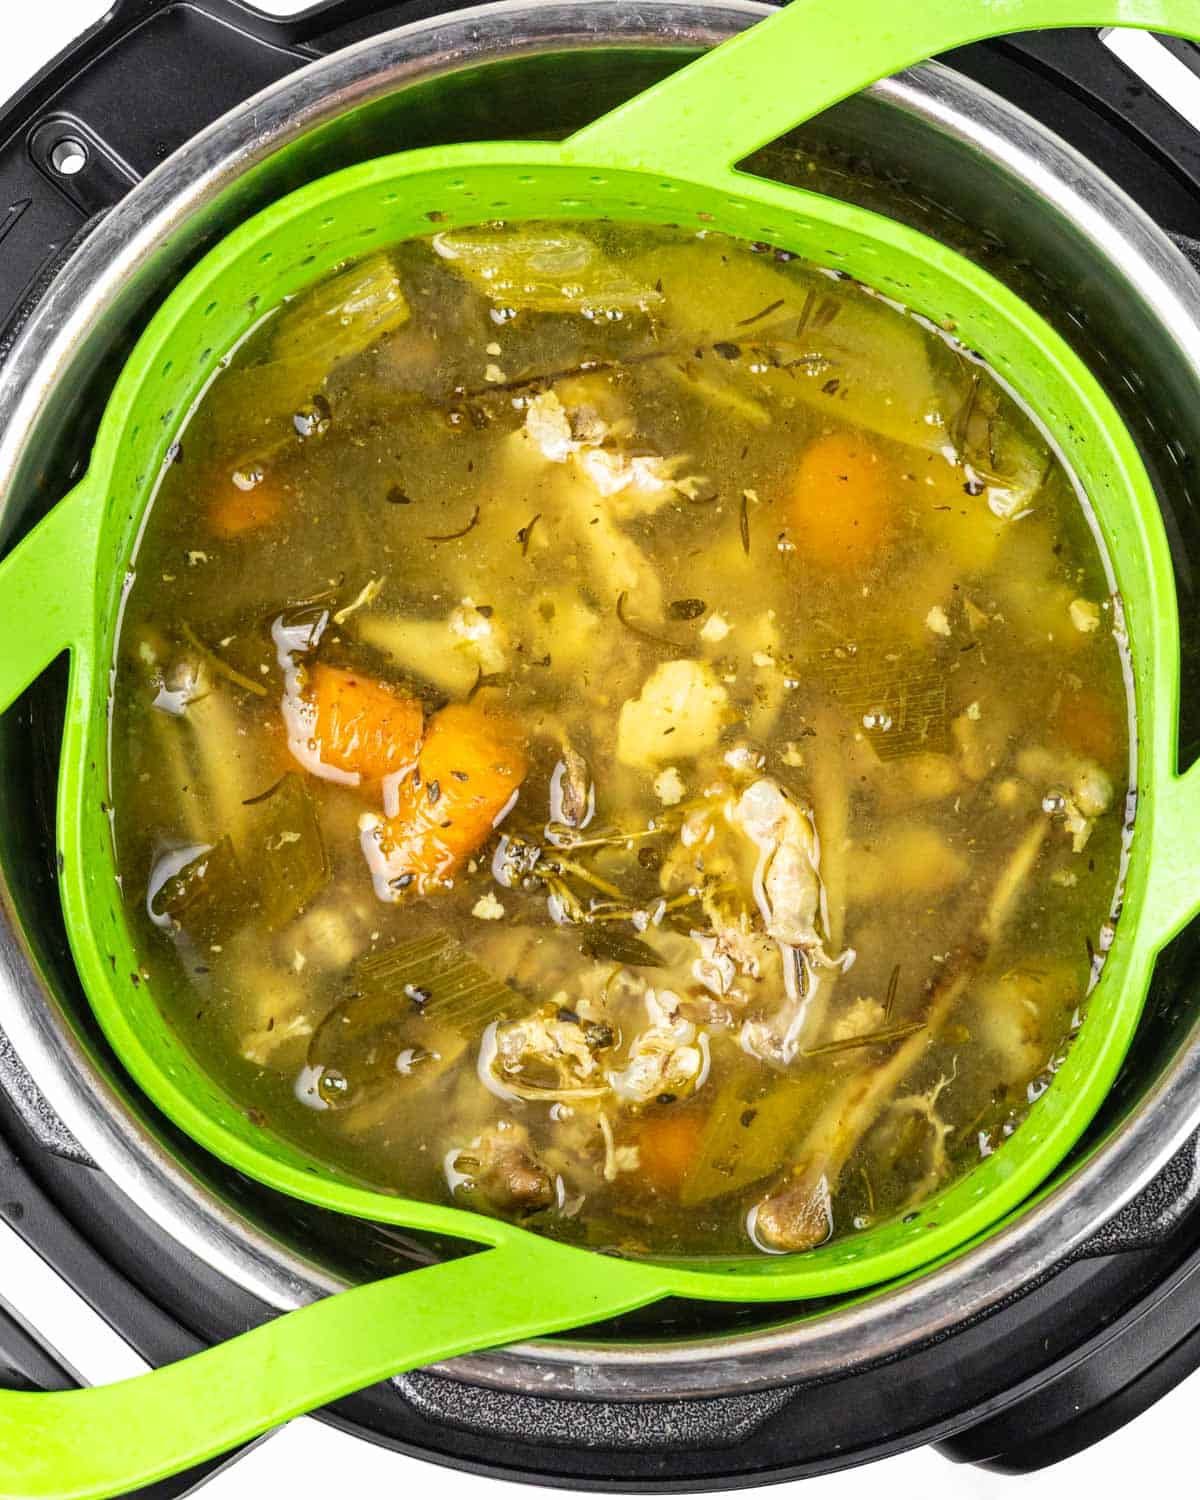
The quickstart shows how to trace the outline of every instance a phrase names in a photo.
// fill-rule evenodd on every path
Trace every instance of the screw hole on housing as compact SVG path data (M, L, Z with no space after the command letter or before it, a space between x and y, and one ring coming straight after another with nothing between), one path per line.
M69 178L77 176L88 163L88 151L86 145L75 136L63 136L49 149L48 158L51 169L60 177Z

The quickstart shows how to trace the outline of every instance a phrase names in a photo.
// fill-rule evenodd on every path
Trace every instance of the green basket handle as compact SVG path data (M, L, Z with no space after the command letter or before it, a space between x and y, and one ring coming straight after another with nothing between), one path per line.
M4 622L3 640L0 644L0 712L4 711L58 655L69 649L76 656L90 652L93 638L98 539L103 510L103 495L88 477L58 503L0 563L0 617ZM82 682L85 675L76 662L75 675Z
M307 1412L404 1371L473 1350L567 1330L638 1308L669 1292L669 1273L660 1268L596 1255L584 1279L579 1276L578 1252L498 1224L499 1246L335 1294L172 1365L110 1385L65 1392L0 1392L0 1495L11 1500L98 1500L127 1493L228 1450Z
M1200 760L1183 773L1159 775L1151 793L1154 801L1150 808L1153 852L1143 909L1139 919L1152 937L1156 948L1161 949L1200 913Z
M1196 38L1200 35L1200 6L1193 0L939 0L790 0L790 4L574 134L563 144L564 159L600 166L632 168L711 183L727 180L737 162L842 99L881 79L954 47L1014 32L1056 28L1132 27Z

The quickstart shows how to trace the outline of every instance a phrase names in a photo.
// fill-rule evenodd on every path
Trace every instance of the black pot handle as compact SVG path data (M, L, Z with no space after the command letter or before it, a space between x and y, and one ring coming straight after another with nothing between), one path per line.
M89 227L169 154L227 110L319 55L311 40L362 10L354 0L314 8L292 21L274 20L238 0L119 0L112 10L0 107L0 327L6 331L1 356L19 324Z

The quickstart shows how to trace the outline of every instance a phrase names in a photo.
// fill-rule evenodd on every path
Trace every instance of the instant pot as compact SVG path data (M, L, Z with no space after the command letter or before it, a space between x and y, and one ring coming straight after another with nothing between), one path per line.
M827 1302L749 1307L674 1302L554 1340L460 1359L365 1391L321 1415L364 1438L445 1464L531 1482L625 1490L730 1488L824 1472L933 1441L950 1458L1023 1473L1082 1449L1141 1411L1200 1362L1200 938L1193 928L1163 953L1142 1024L1115 1088L1083 1141L1043 1195L979 1244L906 1282ZM0 135L0 538L15 541L81 473L112 378L161 298L200 255L250 213L316 176L391 150L460 140L564 134L762 14L744 0L511 0L484 8L339 0L279 23L234 0L126 0L6 106ZM1180 767L1200 750L1200 242L1200 137L1089 32L1015 38L960 51L868 90L767 149L757 168L906 220L976 258L1049 318L1088 360L1142 446L1167 519L1184 624ZM53 800L65 681L51 672L0 720L0 1214L151 1363L166 1362L339 1287L436 1259L438 1243L280 1198L208 1157L153 1111L108 1053L75 976L59 912ZM0 1307L0 1384L60 1388L72 1377L23 1322ZM1199 66L1195 49L1171 43L1182 66Z

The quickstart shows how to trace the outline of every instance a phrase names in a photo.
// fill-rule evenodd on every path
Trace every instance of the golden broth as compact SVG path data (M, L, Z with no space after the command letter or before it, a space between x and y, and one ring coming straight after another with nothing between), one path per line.
M521 1218L549 1234L628 1253L732 1253L806 1248L903 1212L1004 1144L1054 1073L1101 965L1120 870L1129 751L1120 623L1101 556L1070 479L1036 427L975 357L867 289L782 253L710 235L593 224L485 228L436 236L357 262L268 318L228 362L193 416L146 525L117 657L112 770L119 868L147 977L179 1032L254 1119L379 1188Z

